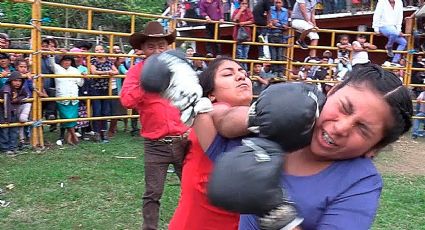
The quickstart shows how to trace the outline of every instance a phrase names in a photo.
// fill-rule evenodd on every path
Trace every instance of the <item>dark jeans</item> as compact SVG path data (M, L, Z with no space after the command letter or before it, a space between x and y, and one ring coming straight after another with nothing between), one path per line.
M93 112L92 113L93 117L107 116L111 116L112 112L112 107L111 109L112 104L112 100L110 99L103 99L101 100L93 100L92 103L92 108ZM102 131L107 131L108 129L107 120L101 120L97 121L93 121L93 131L99 133ZM108 94L108 90L97 90L93 92L92 91L92 96L107 96Z
M176 173L180 180L182 175L182 166L188 144L187 139L175 140L171 143L164 143L159 141L144 139L144 160L145 182L145 192L143 196L143 220L142 229L145 230L157 229L158 227L160 200L163 193L165 181L169 164L173 164Z
M0 128L0 150L3 151L13 151L17 149L18 147L19 127L13 127L9 128Z
M206 45L206 49L208 53L212 53L214 56L218 55L221 48L220 44L216 43L207 43ZM214 38L214 34L215 24L213 23L209 23L205 25L207 34L207 38L213 39ZM218 31L218 39L220 39L220 28Z
M283 61L284 59L283 55L284 49L284 47L273 46L269 46L269 48L272 62L273 61ZM284 41L283 34L279 33L271 33L273 34L269 34L269 43L283 44ZM272 72L277 72L282 73L284 69L283 66L283 64L272 64L271 69L272 67Z

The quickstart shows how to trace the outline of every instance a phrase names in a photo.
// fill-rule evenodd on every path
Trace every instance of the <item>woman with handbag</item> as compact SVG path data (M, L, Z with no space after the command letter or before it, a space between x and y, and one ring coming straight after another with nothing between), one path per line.
M234 27L233 36L234 40L238 41L237 49L236 58L241 59L248 59L249 45L241 44L242 42L252 41L251 36L251 27L248 25L252 25L254 22L253 13L249 8L249 4L248 0L242 0L240 3L240 8L235 10L232 16L232 21L238 24ZM247 64L242 62L242 66L247 70Z

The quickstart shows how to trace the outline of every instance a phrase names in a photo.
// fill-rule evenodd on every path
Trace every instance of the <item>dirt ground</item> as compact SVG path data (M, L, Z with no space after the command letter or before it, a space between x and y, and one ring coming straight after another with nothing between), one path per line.
M385 173L407 174L410 175L425 175L425 138L420 138L413 140L410 136L410 132L409 135L406 135L401 138L395 143L387 147L381 151L376 159L375 163L380 172Z

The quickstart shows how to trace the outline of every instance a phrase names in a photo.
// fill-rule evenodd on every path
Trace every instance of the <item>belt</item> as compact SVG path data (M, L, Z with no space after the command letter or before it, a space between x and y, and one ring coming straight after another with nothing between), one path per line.
M186 131L186 132L180 135L171 135L165 136L162 138L154 140L162 143L169 144L177 141L186 140L189 135L189 130Z

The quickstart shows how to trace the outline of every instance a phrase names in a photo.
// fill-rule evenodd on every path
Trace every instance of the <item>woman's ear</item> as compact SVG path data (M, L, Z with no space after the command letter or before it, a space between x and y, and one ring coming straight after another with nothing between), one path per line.
M375 148L373 149L372 149L365 153L364 156L366 158L370 158L372 159L378 155L379 151L380 150Z
M208 97L211 102L215 102L216 99L214 95L213 94L209 94Z

